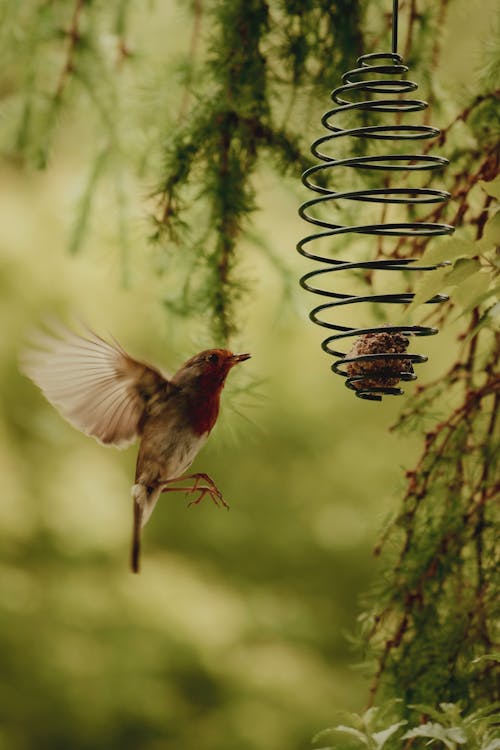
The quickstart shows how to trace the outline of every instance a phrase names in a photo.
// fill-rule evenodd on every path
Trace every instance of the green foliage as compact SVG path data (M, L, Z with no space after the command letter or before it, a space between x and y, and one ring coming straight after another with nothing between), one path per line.
M409 730L403 735L402 739L411 740L418 738L429 740L424 744L442 743L448 750L456 750L457 745L464 745L472 750L494 750L500 746L500 704L493 703L485 707L464 715L460 704L446 703L440 703L438 709L423 705L411 706L415 711L419 711L427 720Z
M197 103L168 142L164 158L164 172L167 176L158 189L162 206L153 238L162 243L167 251L172 242L194 244L203 270L198 283L183 300L183 309L211 309L216 339L226 341L237 329L235 306L245 288L236 277L236 249L239 236L248 225L248 217L256 209L256 189L254 175L259 156L270 157L283 174L302 171L309 163L298 134L283 124L283 98L291 91L292 101L307 75L307 87L328 79L351 52L353 37L359 40L359 13L351 2L349 12L339 4L323 8L314 3L277 3L254 2L214 2L211 11L213 19L204 74L201 80L204 92L196 95ZM186 230L190 223L183 217L192 215L189 205L194 196L206 204L205 219L195 232Z
M189 57L177 64L176 76L172 76L173 56L163 61L175 86L182 83L179 108L163 92L163 81L143 81L148 63L144 50L133 47L139 7L134 0L115 0L107 4L92 0L76 0L72 3L12 3L4 0L4 59L10 61L20 37L30 65L10 65L7 102L15 115L8 120L18 127L6 136L13 153L43 168L47 165L61 122L84 112L93 123L92 140L99 144L89 152L89 171L68 245L72 253L82 248L89 230L97 193L110 187L115 193L116 231L123 259L122 278L129 281L130 222L124 180L135 170L145 177L158 207L152 209L153 232L149 233L161 259L156 268L169 275L163 300L170 313L199 317L206 323L209 310L215 340L226 341L239 330L238 303L245 300L251 286L242 276L240 258L242 242L250 228L250 218L259 206L258 167L270 163L283 175L298 176L310 163L309 144L316 127L312 113L325 93L339 82L361 52L389 43L389 16L381 16L369 2L255 1L249 3L212 0L193 4L193 27ZM498 92L492 84L491 66L498 49L493 45L481 76L481 89L458 109L453 98L435 90L436 78L432 72L441 50L440 29L446 18L446 2L413 9L401 33L401 48L434 107L452 112L452 118L440 141L452 158L452 190L462 195L457 213L463 221L464 199L475 179L490 179L498 135L493 126L498 120ZM419 239L395 250L404 254L423 251L426 243ZM130 148L131 134L150 133L140 148ZM150 85L155 120L144 116L149 103L145 93ZM356 139L352 149L361 154L368 146L367 139ZM432 213L437 220L444 209L441 205ZM439 274L425 283L440 285ZM467 125L467 139L457 124ZM142 102L134 95L142 88Z
M498 282L500 263L497 249L500 245L500 211L496 211L486 222L482 237L475 241L469 240L455 236L432 246L424 252L423 259L430 264L439 264L447 261L451 266L439 268L423 277L416 287L415 296L407 311L409 315L423 303L431 303L436 293L450 290L454 301L466 313L476 308L486 317L499 301L500 288ZM490 195L498 190L497 184L493 184L485 189ZM483 187L491 184L484 182Z
M384 748L399 747L403 728L408 723L406 719L395 720L398 716L398 701L390 701L383 706L369 708L362 714L344 712L341 716L344 723L329 728L318 733L313 739L313 743L322 743L320 750L330 750L348 748L366 748L370 750L380 750ZM331 742L328 746L323 746L324 741Z
M465 715L458 703L440 703L437 709L427 705L414 705L406 707L399 701L391 701L379 707L368 708L363 714L345 714L343 718L346 724L340 724L319 733L314 739L314 743L330 742L327 746L322 744L318 750L352 750L353 748L373 750L403 750L411 740L411 746L416 748L434 745L451 750L457 750L461 745L471 750L497 750L500 745L500 704L493 704ZM407 729L415 720L415 713L419 718L419 723ZM401 718L404 710L409 711L409 719Z
M117 232L125 259L128 255L125 193L119 189L120 171L149 167L148 181L156 180L155 196L159 205L153 216L152 240L158 245L168 267L173 257L179 265L177 290L166 295L167 308L206 319L206 309L210 310L214 339L225 342L239 328L235 305L249 286L238 277L238 242L249 226L249 217L257 206L256 169L259 163L272 163L281 173L296 176L310 164L307 135L298 124L311 105L308 96L333 84L362 49L363 2L332 3L273 1L195 3L191 55L183 65L184 87L180 108L156 106L155 141L139 154L127 149L127 129L143 127L143 116L126 95L130 81L136 83L145 73L140 61L144 51L132 52L133 22L140 4L127 0L102 3L95 0L76 0L72 3L24 3L24 7L2 0L6 34L3 56L13 55L14 36L21 37L29 65L12 66L12 108L17 111L18 126L11 145L15 154L42 168L47 166L61 120L82 111L95 119L95 133L106 141L89 156L91 165L69 245L72 253L81 248L89 228L94 194L112 173L118 211Z
M364 631L377 655L378 665L371 691L373 697L383 682L386 692L400 696L406 703L438 701L461 702L469 711L489 700L500 700L497 667L487 656L500 638L498 571L500 563L498 543L498 467L500 459L500 436L498 424L500 397L498 368L500 341L496 311L498 304L498 258L500 213L495 207L474 241L455 237L425 252L423 257L432 263L443 261L445 252L454 264L440 269L416 291L414 306L431 298L439 290L448 287L468 323L462 355L439 381L419 390L413 404L402 414L396 428L410 431L426 425L424 450L415 468L407 472L407 488L402 507L383 538L392 544L386 581L378 583L373 610L363 618ZM495 195L497 181L486 188L486 193ZM441 408L441 416L436 424L435 415Z

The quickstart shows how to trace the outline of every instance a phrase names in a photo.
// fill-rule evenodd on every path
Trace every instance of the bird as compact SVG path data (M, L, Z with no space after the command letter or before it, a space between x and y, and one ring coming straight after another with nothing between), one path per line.
M228 374L235 365L250 359L250 353L235 354L224 348L207 349L189 358L171 378L156 367L131 357L112 336L109 342L85 326L83 335L61 325L57 325L55 331L37 331L31 343L20 354L20 370L38 386L46 398L70 424L105 445L124 446L135 440L140 440L136 465L135 480L131 490L133 501L133 526L130 562L133 573L140 572L141 530L149 519L160 496L164 492L183 491L196 497L190 504L198 504L207 495L218 506L229 507L213 479L206 473L185 474L207 439L218 418L221 393ZM184 479L193 481L188 487L178 486Z

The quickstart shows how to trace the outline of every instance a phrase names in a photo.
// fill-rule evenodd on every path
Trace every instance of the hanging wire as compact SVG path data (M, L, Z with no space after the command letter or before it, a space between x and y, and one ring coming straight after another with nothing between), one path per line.
M404 115L426 109L429 105L423 100L404 97L417 89L417 84L402 77L409 71L397 49L398 21L398 2L393 0L392 52L367 54L357 59L358 67L342 75L342 85L333 90L331 97L336 106L325 113L320 121L328 133L314 141L310 151L322 162L304 171L302 183L319 195L303 203L299 209L300 216L320 230L303 238L297 245L298 252L308 259L324 265L307 273L299 280L303 289L330 300L313 308L309 316L315 324L335 332L323 341L322 350L339 359L331 366L333 371L346 378L346 384L360 398L380 401L383 395L400 395L399 381L415 380L412 364L428 361L426 356L406 352L411 337L432 335L438 332L434 327L414 325L370 325L354 328L330 320L330 313L353 304L408 305L415 295L408 292L369 293L362 296L331 291L324 286L328 276L339 271L386 272L431 271L445 264L417 265L418 258L384 257L361 261L335 259L316 250L318 243L326 238L354 234L368 236L417 238L451 234L455 228L445 223L412 220L389 223L343 225L317 216L317 208L329 209L337 203L346 201L351 205L361 203L416 206L447 202L451 196L447 191L422 187L390 187L388 179L391 173L410 175L442 169L449 163L444 157L411 153L362 154L338 159L325 153L324 145L340 144L346 139L367 144L371 141L411 142L434 138L440 134L439 129L423 124L401 124ZM335 190L328 184L345 171L353 177L360 175L381 177L383 187L363 187L359 189ZM333 123L346 113L359 115L364 123L369 115L395 113L395 124L365 124L343 128ZM337 350L336 341L350 337L358 337L348 353ZM449 297L438 294L428 300L427 304L444 302Z
M397 56L398 38L398 0L393 0L392 25L392 53Z

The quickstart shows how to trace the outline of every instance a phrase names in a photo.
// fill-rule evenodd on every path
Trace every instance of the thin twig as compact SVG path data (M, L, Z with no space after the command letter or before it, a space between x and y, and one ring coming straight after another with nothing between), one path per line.
M80 38L79 25L81 12L86 0L76 0L71 21L70 26L66 32L67 39L65 61L60 73L59 79L56 87L55 96L56 100L60 100L70 75L74 70L74 61L77 45Z

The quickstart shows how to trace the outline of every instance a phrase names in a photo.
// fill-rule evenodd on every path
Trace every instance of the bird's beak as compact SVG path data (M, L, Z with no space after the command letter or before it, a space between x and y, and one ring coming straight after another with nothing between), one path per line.
M247 360L252 357L250 353L242 353L244 354L240 354L232 355L231 360L231 364L233 365Z

